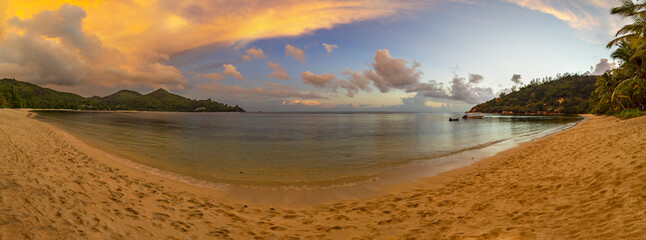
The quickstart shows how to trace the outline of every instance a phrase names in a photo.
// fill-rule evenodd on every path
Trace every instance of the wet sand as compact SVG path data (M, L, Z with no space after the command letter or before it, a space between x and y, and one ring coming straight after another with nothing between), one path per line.
M391 186L382 194L366 199L352 199L297 207L226 200L226 193L189 185L133 168L96 149L91 148L67 134L28 117L28 111L1 109L0 114L0 239L267 239L370 239L435 238L567 239L572 238L637 239L646 237L646 153L646 117L624 120L608 117L586 116L591 119L563 132L541 138L475 163L471 166L450 171L412 183Z

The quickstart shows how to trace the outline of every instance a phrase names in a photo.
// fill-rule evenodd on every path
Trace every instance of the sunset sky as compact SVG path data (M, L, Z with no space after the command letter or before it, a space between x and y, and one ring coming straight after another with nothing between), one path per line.
M491 98L519 83L567 72L600 73L615 65L605 47L623 21L609 15L609 10L616 2L612 0L497 0L363 1L311 1L289 0L266 1L154 0L73 1L53 0L0 0L0 52L0 77L12 78L86 96L104 96L125 88L147 93L160 87L181 95L201 99L209 98L253 111L462 111Z

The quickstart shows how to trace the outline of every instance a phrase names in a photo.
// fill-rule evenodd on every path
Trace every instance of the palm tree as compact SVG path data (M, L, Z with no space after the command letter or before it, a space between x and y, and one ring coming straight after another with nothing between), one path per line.
M634 2L631 0L620 0L621 6L617 7L611 9L610 13L613 15L618 15L624 18L631 18L634 22L625 26L620 29L616 34L614 39L608 43L607 48L610 48L615 45L622 41L628 41L639 38L643 37L646 32L646 3L638 3L641 1Z
M620 0L621 5L611 9L610 14L632 19L632 23L626 25L619 30L616 34L616 38L608 43L607 48L618 47L611 55L612 58L619 60L620 64L619 68L612 71L599 77L597 83L597 88L595 91L599 100L598 109L606 108L602 105L608 106L613 111L613 106L616 102L624 111L628 108L641 107L643 108L646 104L646 98L643 96L646 91L646 3L638 1L628 0Z

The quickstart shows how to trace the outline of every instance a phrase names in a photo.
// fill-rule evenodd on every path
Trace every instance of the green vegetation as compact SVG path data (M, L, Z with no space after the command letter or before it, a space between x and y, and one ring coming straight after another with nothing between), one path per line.
M641 116L646 115L646 111L640 111L639 109L633 108L631 109L627 109L622 111L618 113L615 113L614 116L624 119L632 118Z
M607 48L618 47L610 56L619 62L619 67L608 72L598 77L596 84L596 88L591 97L594 105L593 112L603 114L613 114L623 117L637 116L641 115L646 108L646 41L645 37L646 31L646 3L636 3L631 0L621 0L621 6L612 8L610 14L617 15L631 20L631 22L620 29L616 34L616 38L609 42Z
M591 92L595 89L595 85L596 77L576 74L565 74L563 75L557 75L557 78L534 79L529 84L524 86L519 89L508 94L501 94L499 97L473 107L470 111L473 112L498 113L515 114L529 114L552 115L588 113L591 109L591 105L589 100Z
M124 110L157 111L200 112L245 112L242 108L235 106L234 107L214 101L210 99L204 100L194 100L170 93L164 89L160 89L145 95L133 91L123 90L108 96L102 98L97 96L89 98L85 98L75 94L55 91L50 89L40 87L34 84L18 81L14 79L2 79L0 82L0 108L22 108L45 109L70 109L93 110Z

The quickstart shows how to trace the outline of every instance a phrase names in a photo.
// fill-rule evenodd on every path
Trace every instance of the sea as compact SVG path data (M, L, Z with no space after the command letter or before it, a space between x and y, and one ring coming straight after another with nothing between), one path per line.
M198 113L156 112L36 111L34 118L59 128L91 146L164 175L187 180L193 183L224 190L231 187L255 189L328 189L387 180L397 176L422 177L474 163L478 160L522 143L572 127L584 118L576 116L520 116L485 114L484 119L463 119L448 122L449 117L461 117L462 113L388 113L382 112L360 113L331 112L278 113Z

